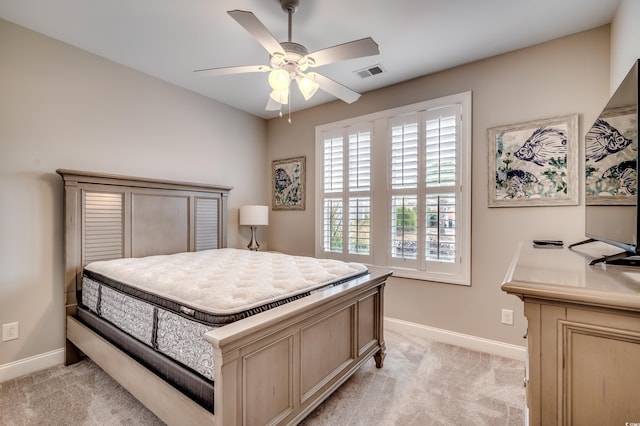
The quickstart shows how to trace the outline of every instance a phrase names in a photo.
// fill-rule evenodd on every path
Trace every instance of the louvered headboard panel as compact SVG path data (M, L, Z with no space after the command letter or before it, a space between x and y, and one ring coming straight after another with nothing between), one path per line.
M195 198L196 211L195 218L195 228L196 232L195 239L196 251L207 249L214 249L219 247L218 242L219 236L217 227L215 225L219 220L219 200L208 198Z
M81 287L83 266L93 261L127 257L137 257L226 247L227 201L231 187L122 176L60 169L58 173L63 177L65 189L65 286L67 313L75 313L77 303L76 293Z
M83 198L84 211L83 248L84 264L99 260L105 260L124 257L124 194L119 192L111 193L103 192L83 191Z

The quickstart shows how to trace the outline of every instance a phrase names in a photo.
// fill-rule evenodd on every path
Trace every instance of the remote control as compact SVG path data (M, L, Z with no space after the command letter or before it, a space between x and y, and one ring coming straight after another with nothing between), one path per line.
M556 246L560 247L564 244L562 240L533 240L533 244L539 246Z

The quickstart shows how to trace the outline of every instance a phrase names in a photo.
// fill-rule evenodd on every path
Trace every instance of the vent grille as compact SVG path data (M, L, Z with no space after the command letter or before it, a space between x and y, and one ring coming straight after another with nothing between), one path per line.
M95 261L120 258L124 256L123 249L123 193L109 193L85 192L84 203L85 226L84 231L84 260L85 264Z
M385 71L380 64L378 64L356 71L355 71L361 78L365 78L373 76L385 72Z
M196 231L195 240L196 251L208 249L214 249L218 248L218 220L218 199L196 198L195 203L196 214L195 223Z

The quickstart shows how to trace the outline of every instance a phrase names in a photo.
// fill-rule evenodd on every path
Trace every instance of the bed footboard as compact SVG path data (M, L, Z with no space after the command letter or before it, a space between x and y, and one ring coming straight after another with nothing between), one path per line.
M300 421L348 378L368 359L375 357L377 366L381 368L385 350L383 335L383 291L388 272L378 271L354 281L209 332L204 336L214 347L216 389L214 399L216 425L243 425L294 424Z

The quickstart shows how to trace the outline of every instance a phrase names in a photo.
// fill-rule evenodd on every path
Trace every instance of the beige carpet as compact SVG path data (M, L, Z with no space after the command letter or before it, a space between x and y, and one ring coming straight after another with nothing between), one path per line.
M318 425L420 425L524 425L525 391L523 387L524 363L435 342L422 338L386 331L388 352L384 367L378 370L371 360L300 424L307 426ZM0 384L0 426L31 425L163 425L158 419L89 360L68 367L60 366ZM366 418L356 413L367 413Z

